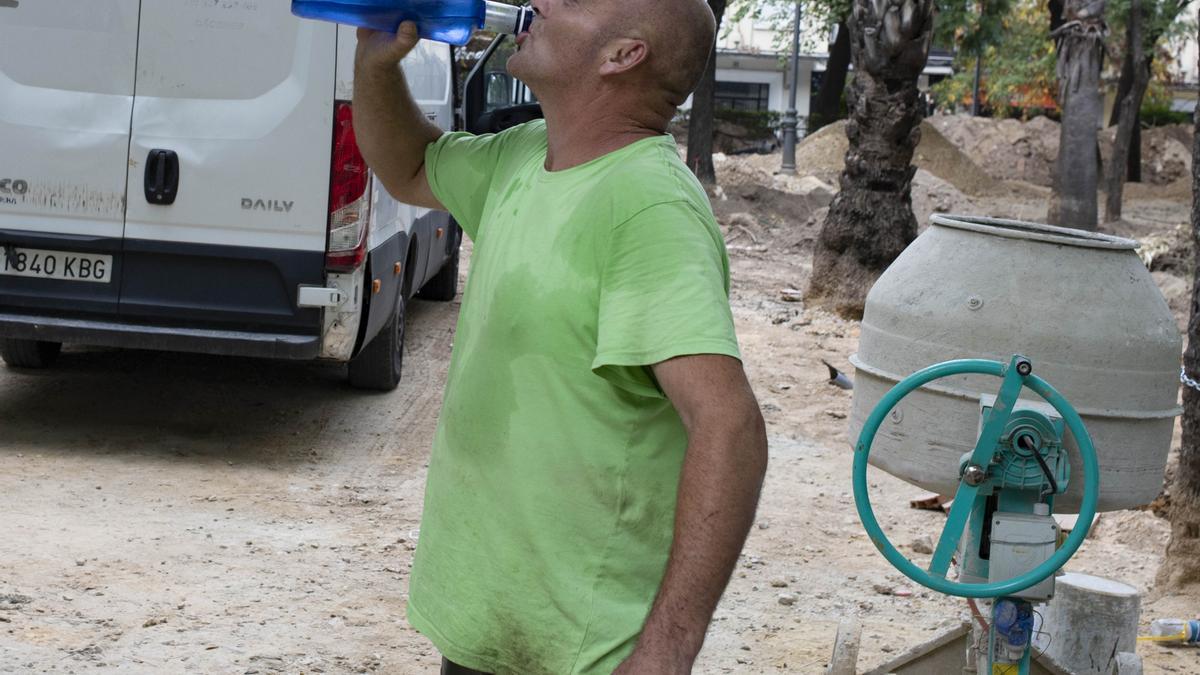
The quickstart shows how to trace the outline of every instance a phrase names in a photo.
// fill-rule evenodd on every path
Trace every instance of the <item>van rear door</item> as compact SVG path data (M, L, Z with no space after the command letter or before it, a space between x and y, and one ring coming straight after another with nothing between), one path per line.
M320 310L297 307L297 286L323 284L328 215L330 162L333 133L336 27L331 23L298 20L290 12L289 0L157 0L143 5L138 46L137 88L128 158L129 199L125 229L125 273L122 284L121 313L127 319L309 334L320 331Z
M126 192L126 166L134 92L139 0L39 0L0 3L0 311L31 314L114 315L116 311L123 268L121 251Z

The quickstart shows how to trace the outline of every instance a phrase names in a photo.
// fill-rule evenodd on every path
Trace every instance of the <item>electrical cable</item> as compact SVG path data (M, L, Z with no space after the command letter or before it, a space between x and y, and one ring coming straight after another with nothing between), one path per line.
M1053 476L1051 471L1041 454L1034 446L1029 437L1023 435L1018 438L1018 443L1023 449L1028 450L1038 464L1047 480L1050 484L1051 490L1050 494L1058 494L1059 490L1057 482Z
M984 631L990 631L990 626L983 616L974 598L968 598L967 601L970 607L972 614Z
M1033 613L1040 619L1039 628L1035 633L1035 637L1044 637L1046 640L1045 646L1042 650L1037 650L1039 655L1045 654L1049 648L1053 640L1053 634L1040 629L1045 626L1045 617L1034 608Z

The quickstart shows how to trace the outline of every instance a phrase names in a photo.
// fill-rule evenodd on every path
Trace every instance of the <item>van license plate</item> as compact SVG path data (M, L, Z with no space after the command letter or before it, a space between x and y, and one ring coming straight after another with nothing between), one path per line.
M23 248L9 246L0 248L0 274L4 275L106 283L111 282L112 270L112 256Z

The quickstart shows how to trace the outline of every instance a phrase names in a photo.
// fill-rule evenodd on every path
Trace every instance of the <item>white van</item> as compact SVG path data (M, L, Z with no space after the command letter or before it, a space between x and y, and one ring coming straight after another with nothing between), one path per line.
M0 0L0 355L10 367L48 367L65 343L348 362L353 385L389 390L400 381L406 301L416 294L443 302L455 296L461 232L448 215L396 202L372 176L358 152L350 122L355 30L293 17L287 0ZM446 130L455 128L455 72L450 46L425 41L404 63L412 90L430 119Z

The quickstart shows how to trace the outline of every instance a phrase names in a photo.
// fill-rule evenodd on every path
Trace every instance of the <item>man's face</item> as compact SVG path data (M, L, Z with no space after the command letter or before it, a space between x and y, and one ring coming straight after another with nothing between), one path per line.
M600 50L604 43L609 0L533 0L532 5L538 15L528 32L518 36L519 51L508 60L507 67L509 72L526 83L540 99L555 91L584 85L591 80L599 66Z

